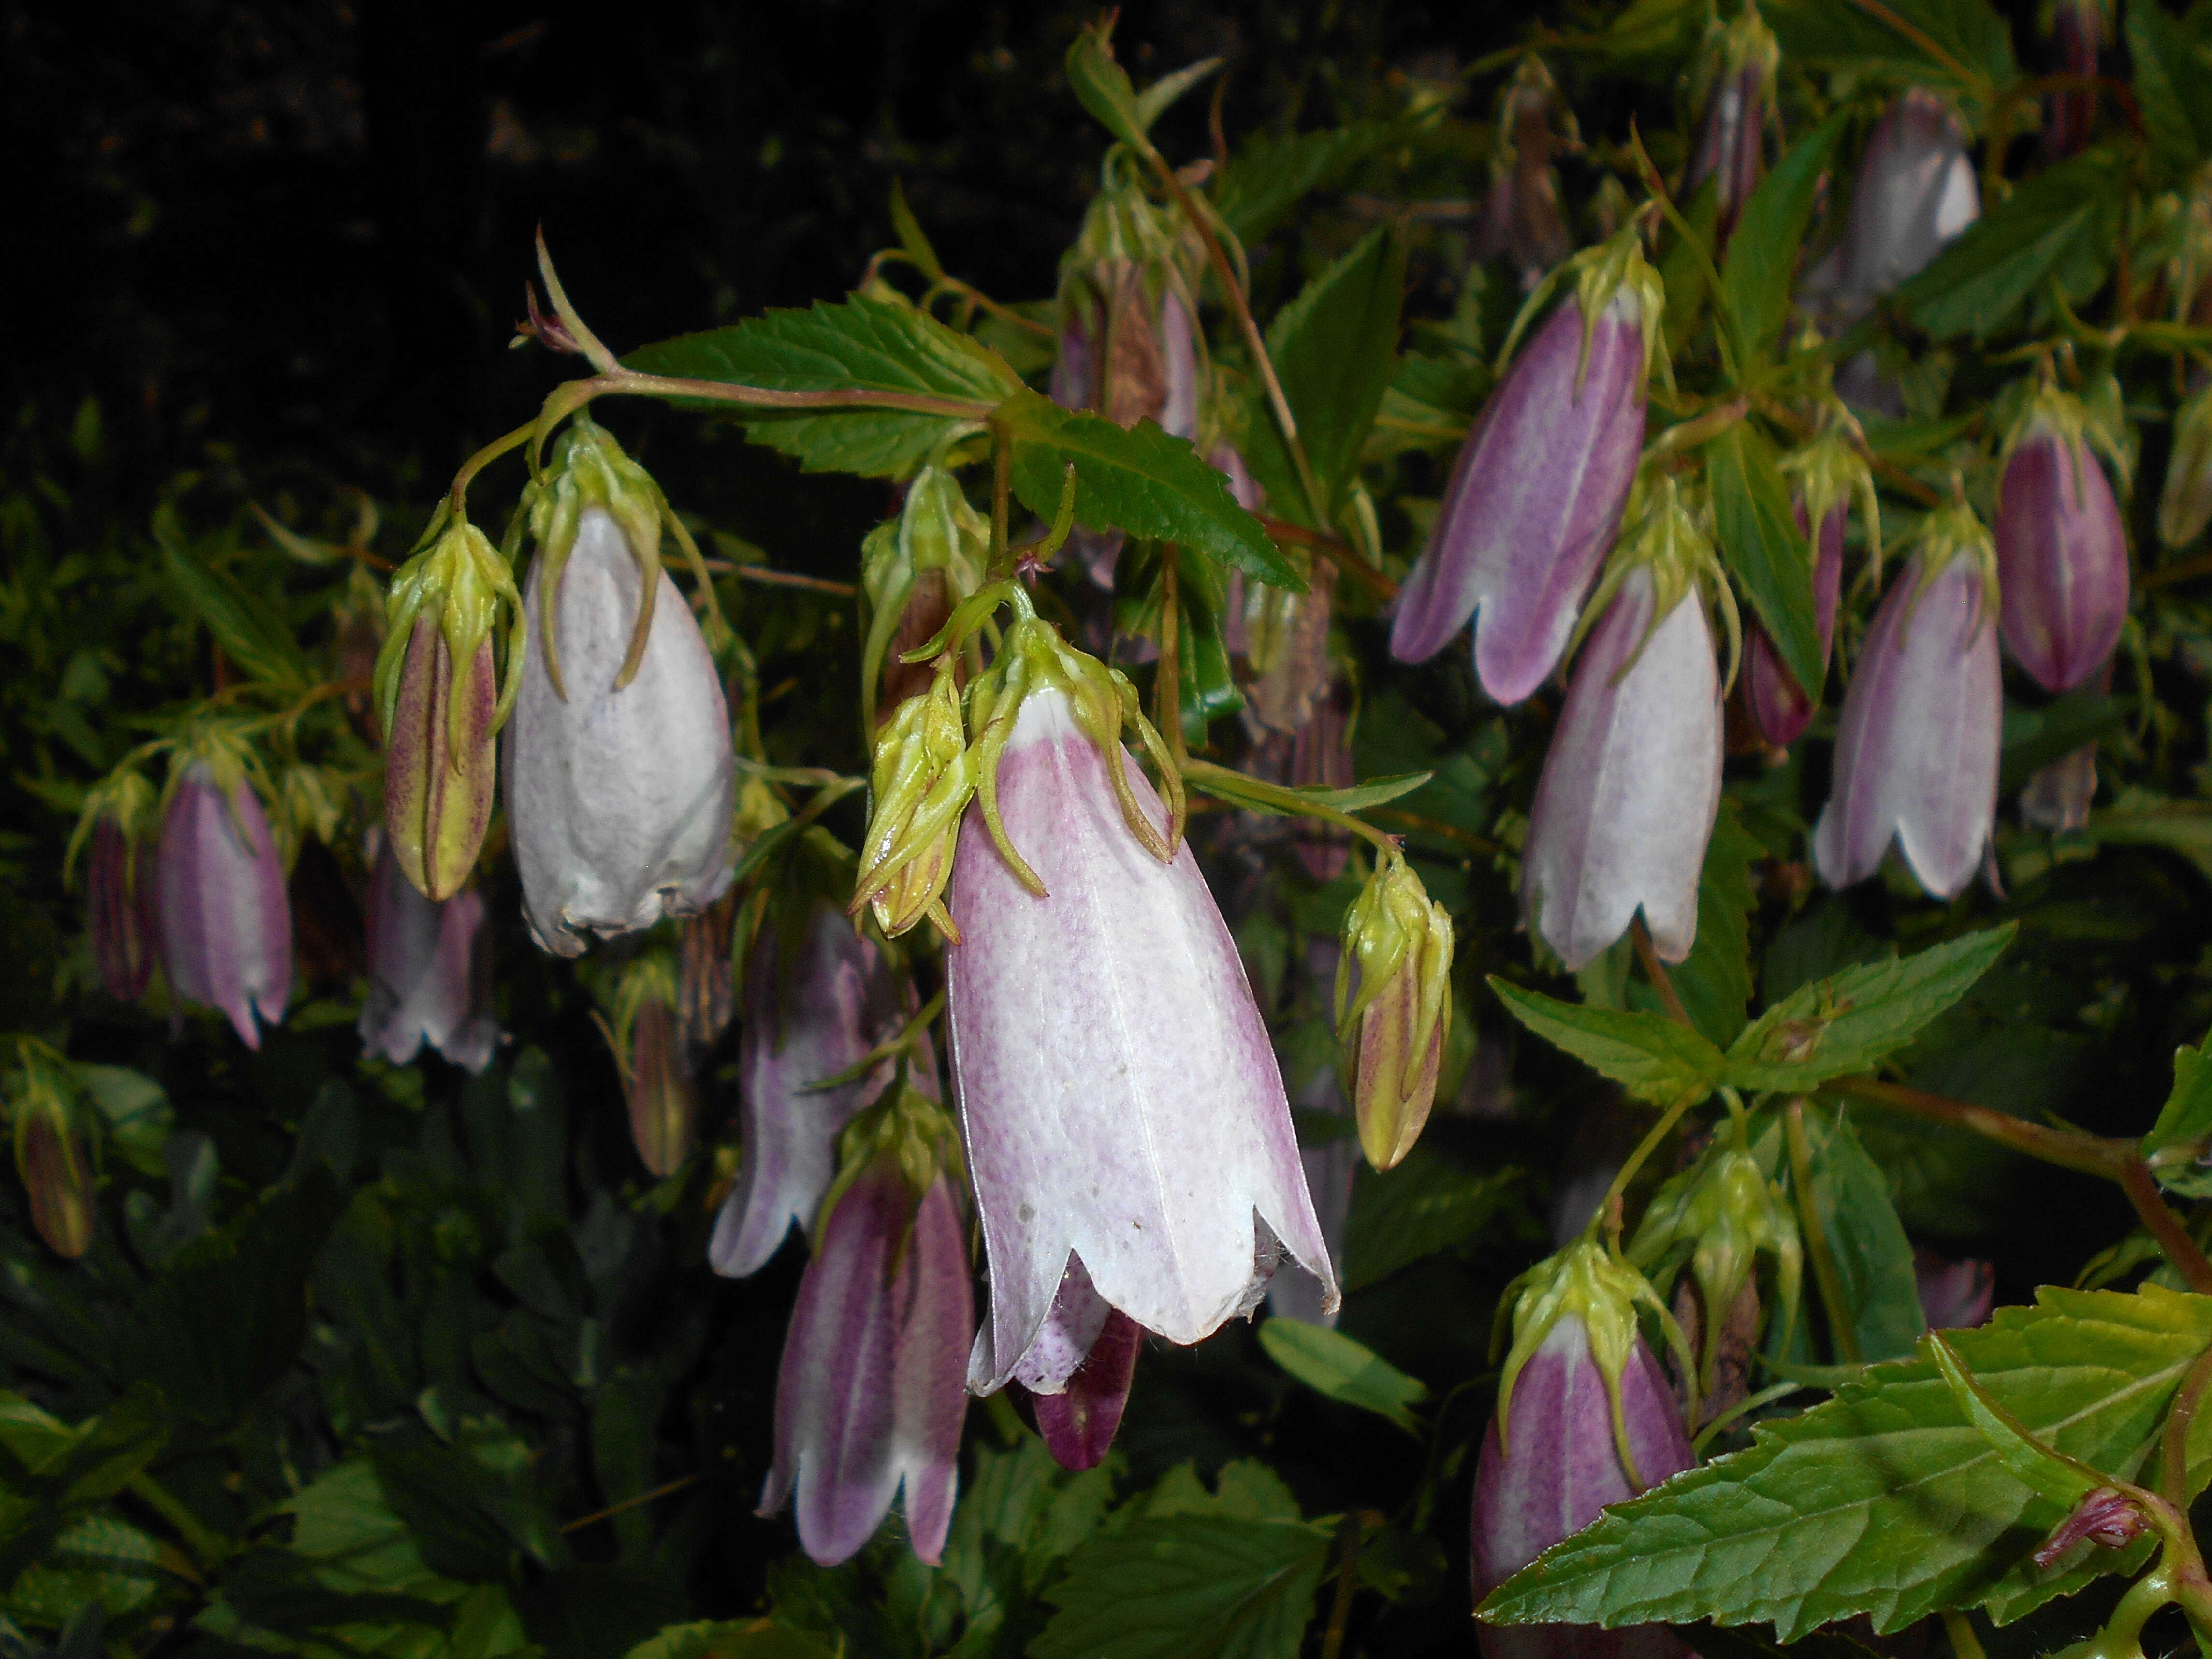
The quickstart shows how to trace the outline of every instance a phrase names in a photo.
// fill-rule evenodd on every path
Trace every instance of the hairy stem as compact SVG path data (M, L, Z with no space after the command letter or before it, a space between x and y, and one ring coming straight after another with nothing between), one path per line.
M1631 934L1641 967L1670 1019L1686 1028L1693 1028L1693 1023L1657 955L1641 912L1631 921Z

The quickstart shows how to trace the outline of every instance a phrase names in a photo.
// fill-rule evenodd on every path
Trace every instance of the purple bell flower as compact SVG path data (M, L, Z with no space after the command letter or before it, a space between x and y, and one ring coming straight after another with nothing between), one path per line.
M950 1182L937 1174L917 1200L895 1153L873 1157L830 1208L797 1296L783 1352L777 1389L774 1462L758 1512L771 1516L794 1497L799 1534L807 1555L826 1568L848 1559L872 1535L902 1492L911 1548L918 1559L933 1566L939 1559L953 1509L965 1404L963 1366L975 1326L965 1237Z
M1693 195L1710 180L1714 184L1717 212L1714 234L1717 248L1727 242L1745 203L1758 186L1763 170L1765 132L1770 118L1770 94L1779 64L1779 46L1753 4L1746 4L1733 22L1720 31L1712 52L1701 67L1700 78L1705 84L1704 122L1684 185L1685 197Z
M1695 943L1699 878L1718 803L1723 753L1720 683L1711 628L1690 568L1668 554L1669 563L1631 562L1578 659L1537 788L1523 854L1522 900L1529 925L1571 969L1579 969L1619 939L1641 912L1661 959L1680 963ZM1690 535L1703 542L1668 483L1638 535Z
M1844 240L1841 276L1843 296L1863 307L1865 302L1892 290L1922 269L1980 216L1978 188L1961 127L1936 94L1915 86L1900 95L1870 137L1862 161Z
M2112 490L2085 436L2085 416L2078 400L2048 389L2037 398L2009 439L1995 529L2002 640L2017 662L2047 690L2058 694L2081 684L2110 658L2125 619L2130 590L2126 535Z
M1645 430L1645 373L1664 298L1658 281L1636 250L1632 230L1586 255L1576 295L1559 307L1517 359L1470 434L1455 465L1431 538L1398 600L1389 648L1400 661L1418 662L1434 655L1475 617L1474 662L1483 689L1504 705L1526 699L1557 665L1571 639L1582 601L1612 539L1634 477Z
M814 1086L852 1067L893 1036L909 1012L907 994L877 946L829 902L817 900L805 914L804 930L787 950L774 917L763 924L747 957L738 1060L744 1158L738 1179L717 1219L708 1253L716 1273L747 1277L773 1257L794 1223L808 1231L837 1170L837 1137L859 1110L883 1091L893 1067L888 1060L861 1078L825 1090ZM916 1050L929 1067L919 1078L926 1093L935 1094L933 1064L926 1044Z
M1988 533L1962 504L1929 514L1920 548L1881 604L1860 653L1841 711L1831 797L1812 835L1814 861L1824 881L1840 889L1876 873L1893 840L1925 890L1947 901L1962 890L1981 866L1993 823L1998 778L2002 710L2001 673L1990 597L1994 558Z
M380 840L373 865L366 923L369 991L356 1027L367 1051L398 1066L410 1063L425 1042L471 1073L483 1071L495 1050L500 1033L491 1013L491 943L483 898L474 889L465 889L443 902L425 898L407 877L388 840Z
M1055 1462L1078 1472L1097 1466L1110 1449L1133 1385L1134 1366L1142 1334L1136 1323L1099 1296L1079 1260L1071 1262L1047 1321L1013 1377L1030 1398L1040 1435Z
M251 1049L259 1048L259 1022L281 1022L290 989L293 969L291 922L283 866L262 806L234 757L189 758L173 784L161 831L157 884L163 963L171 988L180 998L221 1010Z

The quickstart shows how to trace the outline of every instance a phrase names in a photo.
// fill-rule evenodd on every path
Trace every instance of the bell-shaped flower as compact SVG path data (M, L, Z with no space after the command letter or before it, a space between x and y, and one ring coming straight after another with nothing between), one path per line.
M1472 1513L1472 1578L1476 1602L1553 1546L1596 1520L1601 1512L1689 1468L1693 1458L1682 1413L1662 1370L1638 1329L1638 1304L1651 1308L1676 1336L1648 1284L1595 1243L1584 1239L1531 1271L1513 1308L1513 1346L1499 1382L1498 1402L1479 1455ZM1682 1659L1688 1650L1663 1626L1607 1631L1576 1626L1499 1626L1478 1624L1478 1641L1486 1659Z
M1843 246L1841 283L1844 297L1860 305L1889 291L1921 270L1980 216L1978 187L1961 126L1940 99L1924 88L1914 87L1902 94L1869 137L1861 165Z
M1541 60L1532 54L1523 58L1513 79L1499 98L1492 149L1491 187L1474 229L1474 251L1484 261L1510 254L1525 288L1534 288L1543 275L1566 258L1573 246L1561 209L1559 178L1552 161L1556 146L1552 127L1561 106L1554 81Z
M1372 1167L1383 1171L1396 1166L1417 1140L1432 1107L1443 1043L1450 1025L1454 927L1445 908L1430 900L1418 876L1395 850L1382 857L1347 914L1334 984L1336 1024L1364 1152Z
M1695 941L1699 878L1719 799L1723 750L1720 678L1701 587L1708 580L1725 605L1726 587L1715 577L1711 544L1670 477L1656 484L1603 591L1591 603L1599 617L1578 659L1540 778L1523 853L1522 905L1529 926L1571 969L1579 969L1619 939L1641 912L1659 957L1670 963L1684 960Z
M1188 1345L1255 1306L1285 1249L1335 1294L1334 1276L1306 1189L1278 1065L1235 946L1181 833L1180 779L1122 677L1065 646L1015 591L1017 617L998 659L970 693L980 769L977 801L963 827L949 900L963 942L947 949L947 1013L953 1072L990 1271L992 1306L970 1368L971 1386L988 1393L1018 1374L1033 1395L1060 1393L1096 1343L1047 1331L1057 1297L1076 1267L1098 1300L1152 1334ZM1119 741L1125 720L1135 726L1171 794L1166 809Z
M947 1164L951 1133L939 1109L906 1088L894 1088L883 1107L848 1134L846 1172L825 1206L814 1255L801 1281L782 1353L776 1397L774 1462L758 1512L770 1516L793 1499L801 1545L816 1564L830 1567L851 1557L874 1534L902 1492L910 1548L920 1561L938 1563L955 1503L958 1450L965 1411L964 1358L975 1328L966 1238Z
M2200 372L2194 379L2191 390L2175 416L2173 439L2159 503L2158 523L2161 542L2170 550L2178 550L2194 541L2212 519L2212 375Z
M87 872L87 924L92 954L104 988L118 1000L137 1000L148 988L159 946L155 840L158 814L155 791L142 774L126 766L91 791L68 850L70 865L89 838Z
M715 1272L738 1278L755 1273L774 1255L794 1224L809 1229L836 1172L837 1138L862 1106L881 1093L894 1067L889 1058L865 1066L870 1054L892 1042L911 1011L911 994L879 948L828 901L817 899L771 910L753 939L746 963L738 1060L744 1163L718 1218L708 1254ZM916 1079L932 1094L936 1087L925 1057Z
M1580 257L1574 297L1561 304L1513 364L1460 452L1426 547L1399 597L1389 648L1400 661L1423 661L1440 650L1474 617L1474 663L1483 689L1501 704L1522 702L1548 676L1567 647L1582 602L1611 542L1635 476L1645 426L1645 377L1660 327L1664 289L1638 250L1633 228Z
M1830 798L1813 832L1812 852L1818 873L1832 887L1848 886L1875 873L1894 841L1922 887L1939 899L1954 897L1980 868L1993 823L1997 787L2002 717L2001 672L1994 613L1995 556L1989 534L1963 502L1929 514L1917 551L1881 604L1859 653L1841 712Z
M82 1091L63 1055L42 1042L25 1036L17 1040L18 1060L4 1098L18 1174L28 1198L33 1228L48 1248L68 1260L81 1258L90 1246L97 1224L97 1127Z
M1686 197L1693 196L1710 181L1715 188L1717 214L1714 232L1717 246L1727 242L1743 206L1759 184L1763 170L1766 130L1772 118L1771 93L1780 60L1779 46L1754 4L1746 4L1730 24L1712 33L1697 70L1698 97L1705 110L1698 143L1692 158L1684 188Z
M722 688L701 629L658 562L659 532L666 510L657 489L595 427L563 434L568 446L531 508L541 549L525 591L531 644L507 738L507 815L532 933L542 947L565 957L581 954L591 933L620 934L705 908L732 879L733 746Z
M507 561L479 530L441 505L442 533L396 573L387 603L387 629L374 675L374 699L386 740L385 836L408 880L429 899L444 900L460 890L472 870L489 823L495 787L495 733L513 707L523 665L521 601ZM509 611L508 670L503 690L495 683L494 637L501 605Z
M179 757L169 784L159 848L157 888L163 963L171 988L179 997L221 1010L251 1049L259 1047L258 1022L280 1022L290 993L293 969L291 921L284 869L259 798L247 782L243 750L217 737Z
M2008 439L1995 533L2002 640L2017 662L2049 692L2063 692L2081 684L2109 659L2125 619L2130 591L2126 535L2112 488L2090 447L2087 416L2079 400L2047 386L2033 398Z
M1845 438L1838 422L1786 458L1783 466L1797 482L1796 508L1799 532L1810 538L1813 525L1819 525L1818 541L1809 546L1817 635L1824 672L1828 659L1839 598L1848 506L1856 501L1874 567L1878 569L1881 553L1879 507L1870 469L1859 448ZM1772 748L1785 749L1803 732L1819 707L1820 688L1802 688L1761 626L1748 630L1744 671L1744 702L1762 739Z
M500 1032L491 1012L491 939L482 896L471 887L440 902L424 897L405 874L388 839L381 839L373 861L366 920L368 993L356 1027L367 1051L396 1065L408 1064L425 1042L472 1073L483 1071L496 1049Z
M969 753L954 652L940 655L930 691L900 703L876 738L872 782L873 810L863 842L861 866L851 909L869 906L885 936L896 938L928 916L948 938L957 938L941 899L951 876L958 823L975 787L975 767Z
M663 1180L681 1168L693 1145L698 1115L698 1092L679 1024L678 968L669 953L655 948L639 954L623 967L614 989L611 1019L599 1021L623 1084L634 1147L647 1172Z

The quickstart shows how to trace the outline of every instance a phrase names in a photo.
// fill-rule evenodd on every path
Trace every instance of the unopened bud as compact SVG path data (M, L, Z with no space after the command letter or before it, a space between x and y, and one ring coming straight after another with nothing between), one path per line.
M930 915L948 938L957 938L941 898L950 876L960 817L975 787L975 769L967 744L958 690L950 657L939 662L930 692L903 702L877 738L872 778L873 812L862 850L864 861L851 908L871 904L885 936L896 937Z
M133 769L117 771L91 792L70 848L67 862L72 863L88 835L91 845L87 875L87 921L94 959L104 987L119 1000L133 1001L146 993L158 946L155 845L158 821L156 793L149 781Z
M644 1166L656 1177L665 1178L680 1169L692 1146L698 1112L697 1095L679 1028L677 970L666 954L655 951L639 956L624 969L616 993L613 1021L606 1031L623 1083L634 1145Z
M1395 852L1381 862L1347 915L1336 987L1337 1022L1363 1150L1374 1168L1387 1170L1401 1161L1418 1139L1433 1104L1443 1044L1450 1023L1453 925L1446 909L1429 898L1419 878Z
M2148 1530L2148 1519L2135 1498L2110 1487L2100 1487L2086 1494L2069 1516L2033 1553L2036 1566L2047 1571L2084 1540L2108 1549L2124 1548Z
M5 1102L12 1125L16 1166L29 1200L33 1225L43 1241L58 1255L74 1261L89 1248L96 1222L95 1175L90 1146L83 1131L85 1116L81 1091L61 1055L46 1045L27 1037L20 1041L18 1066Z
M989 544L989 523L969 506L956 479L941 467L926 465L909 486L900 515L872 531L863 545L862 583L872 617L861 661L864 709L870 732L876 730L878 684L887 705L927 690L929 669L901 661L901 653L918 647L941 631L954 609L982 585Z
M718 1042L733 1018L733 950L738 896L734 890L682 922L679 946L678 1018L687 1054L702 1055Z

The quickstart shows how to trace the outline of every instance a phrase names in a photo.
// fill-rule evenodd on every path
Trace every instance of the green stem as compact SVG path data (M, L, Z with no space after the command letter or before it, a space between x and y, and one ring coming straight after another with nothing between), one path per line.
M1828 1243L1814 1186L1810 1149L1803 1119L1802 1099L1790 1102L1785 1116L1786 1135L1801 1228L1827 1315L1830 1334L1840 1363L1856 1365L1863 1358L1838 1267Z
M186 1506L149 1474L143 1471L129 1478L125 1488L146 1504L169 1524L191 1550L203 1569L213 1569L227 1558L232 1550L228 1540L212 1531Z
M2188 1489L2187 1469L2188 1443L2194 1419L2208 1385L2212 1385L2212 1346L2209 1346L2187 1373L2169 1410L2161 1440L2159 1492L2178 1511L2185 1513L2191 1496Z
M455 476L451 487L451 499L455 518L464 517L466 489L475 476L487 465L529 441L536 425L534 420L503 434L478 450L465 462Z
M1668 1108L1637 1145L1615 1175L1595 1213L1601 1219L1613 1213L1637 1174L1698 1100L1686 1098Z
M1716 324L1715 337L1727 381L1732 386L1741 383L1733 312L1729 307L1720 273L1704 240L1691 227L1668 195L1662 179L1641 143L1640 136L1632 121L1630 144L1648 191L1669 225L1696 255L1699 270L1711 294Z

